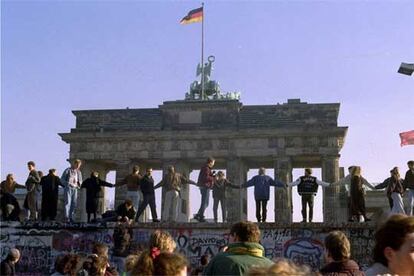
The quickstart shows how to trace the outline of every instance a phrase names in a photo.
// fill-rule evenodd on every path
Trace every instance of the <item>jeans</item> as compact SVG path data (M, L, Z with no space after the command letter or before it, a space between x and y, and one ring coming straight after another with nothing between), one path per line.
M68 186L64 188L64 197L65 215L65 219L69 219L69 220L73 221L73 216L75 212L77 204L77 188L73 188L69 186Z
M409 209L407 213L407 214L411 216L413 215L414 201L414 189L409 189L408 195L409 201Z
M218 207L218 206L220 202L222 213L222 218L224 223L226 220L226 203L225 198L215 197L213 203L213 209L214 219L217 223L218 213L217 215Z
M309 207L309 222L312 222L313 216L314 194L303 194L301 195L302 207L302 213L303 221L307 222L306 221L307 217L307 204Z
M178 208L178 202L180 198L179 196L179 192L175 190L170 190L165 193L165 200L164 207L162 211L162 220L167 221L175 221L177 220Z
M142 196L141 197L142 193L141 191L127 191L127 196L125 197L129 199L132 201L134 209L137 210L138 210Z
M199 210L198 213L197 213L200 218L204 218L204 213L206 208L208 207L209 203L210 189L204 187L200 187L201 199L201 205Z
M155 194L143 194L143 200L140 205L138 209L137 214L135 220L138 221L138 219L144 211L148 204L150 206L152 217L153 220L158 218L157 217L156 207L155 198Z
M256 204L256 217L258 222L266 222L267 212L267 206L268 200L255 200Z

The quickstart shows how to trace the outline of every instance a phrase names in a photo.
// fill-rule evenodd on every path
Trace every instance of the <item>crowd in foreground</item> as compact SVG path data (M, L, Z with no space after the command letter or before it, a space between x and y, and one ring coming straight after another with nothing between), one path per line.
M17 188L27 189L24 205L26 212L26 220L54 221L57 215L59 187L63 188L64 200L64 222L73 222L78 200L78 190L86 189L86 203L82 212L86 211L88 223L97 219L99 201L103 200L102 187L126 186L127 190L125 196L129 214L134 213L131 220L138 221L149 204L153 222L160 222L156 209L155 190L162 187L164 196L162 220L176 222L179 212L180 194L184 185L194 184L199 188L201 197L199 210L193 218L200 222L206 222L204 214L208 206L211 190L214 200L213 207L214 221L218 223L218 205L221 205L223 223L227 218L227 200L229 196L238 196L231 193L229 189L245 189L254 186L254 196L256 204L256 217L258 222L266 222L267 214L267 204L270 198L270 186L284 189L288 187L297 186L297 190L302 199L302 222L312 222L314 198L318 191L319 186L327 187L334 185L344 186L348 195L349 221L366 222L370 220L367 216L365 208L365 186L374 189L385 189L392 214L399 213L413 215L414 201L414 161L407 161L408 169L403 180L396 166L390 171L391 175L378 185L374 186L363 177L360 166L352 166L348 168L349 174L338 182L330 183L319 180L312 175L312 169L306 168L303 175L293 182L285 183L279 179L267 176L265 168L259 168L258 175L244 183L233 183L227 179L223 171L214 172L215 159L210 156L200 170L197 182L193 181L175 170L174 166L170 165L159 183L155 185L152 175L152 168L146 168L145 173L141 175L139 165L133 166L132 172L114 184L109 183L101 179L98 171L92 170L89 178L83 180L81 170L82 161L77 159L72 161L71 166L63 171L62 176L58 177L55 169L50 169L46 176L36 169L36 164L32 160L27 163L29 174L24 185L17 184L12 173L0 184L2 220L20 220L20 206L13 194ZM403 201L403 196L408 191L409 205L406 211ZM118 217L115 210L111 213L111 217ZM116 210L124 208L124 202Z
M176 252L176 243L168 232L157 230L152 233L147 248L143 251L128 255L125 262L125 275L175 275L179 276L192 275L244 275L255 276L278 275L352 275L356 276L367 275L414 275L414 217L398 214L392 216L377 229L375 236L375 245L373 251L373 264L367 271L362 271L356 261L352 259L350 242L345 234L339 230L328 233L324 241L325 253L325 265L317 271L312 271L310 267L302 264L295 264L292 260L286 259L271 260L265 257L264 249L260 242L260 231L257 224L249 222L241 222L231 225L228 245L221 248L219 252L210 261L209 256L202 256L199 267L191 267L186 257ZM106 245L97 243L93 247L91 254L83 258L75 253L64 254L56 258L53 276L64 275L88 275L105 276L120 275L109 263L108 249ZM10 250L8 256L1 264L0 275L15 275L15 264L20 260L20 252L15 248Z

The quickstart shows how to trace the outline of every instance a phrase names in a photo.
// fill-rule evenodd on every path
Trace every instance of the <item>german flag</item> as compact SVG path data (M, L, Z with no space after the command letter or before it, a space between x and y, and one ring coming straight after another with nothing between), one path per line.
M192 23L199 22L203 19L203 7L201 7L190 11L180 22L180 24L188 24Z

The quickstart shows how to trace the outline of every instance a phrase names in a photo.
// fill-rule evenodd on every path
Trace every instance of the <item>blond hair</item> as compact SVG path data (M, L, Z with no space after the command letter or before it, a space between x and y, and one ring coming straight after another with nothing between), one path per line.
M155 230L150 237L149 246L150 249L155 247L162 251L174 252L172 251L174 251L176 247L176 243L172 236L168 233L169 232L159 230Z
M308 266L301 265L303 266L296 265L293 261L286 259L277 259L273 265L269 267L252 267L247 273L248 276L291 276L289 275L301 276L312 275L311 271Z

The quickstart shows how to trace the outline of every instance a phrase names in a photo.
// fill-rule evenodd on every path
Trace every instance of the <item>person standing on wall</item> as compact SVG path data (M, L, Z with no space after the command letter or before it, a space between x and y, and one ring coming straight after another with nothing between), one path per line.
M38 207L37 204L37 197L38 193L37 192L40 181L41 180L39 175L35 168L35 164L33 161L29 161L27 164L29 170L29 174L25 184L27 191L26 197L25 199L24 206L28 211L27 219L34 220L38 219L37 218Z
M352 211L353 213L352 207L352 203L355 203L355 196L352 200L351 196L351 193L352 179L354 176L358 176L361 182L363 195L365 196L367 187L371 189L378 189L376 185L375 187L366 180L362 175L362 170L360 166L356 166L354 165L349 167L348 166L348 170L349 174L345 177L334 183L331 185L344 185L348 195L348 221L352 222L354 221ZM392 207L392 201L390 198L390 204ZM359 195L359 193L355 194L354 192L354 195Z
M350 192L350 214L349 221L353 221L354 216L359 223L360 221L360 217L363 216L365 222L371 221L366 217L365 200L365 191L363 187L364 180L362 179L361 172L361 168L358 166L354 166L351 173L352 177L351 179Z
M407 213L407 215L413 216L414 204L414 161L412 160L410 161L408 161L407 166L408 164L408 169L405 175L404 181L403 184L405 188L409 190L408 194L409 200L409 209Z
M200 222L205 222L204 212L208 206L209 202L210 193L210 189L212 189L215 178L215 175L212 169L215 163L215 159L211 157L210 156L207 160L207 161L203 167L201 168L198 179L197 184L199 187L201 195L201 202L200 207L197 213L194 217L194 219L198 220Z
M403 179L400 178L399 168L398 167L394 167L390 172L391 176L384 181L384 182L388 182L386 191L388 196L392 198L393 202L393 208L391 209L391 213L394 214L405 214L404 205L403 201L402 196L405 190L403 184Z
M80 189L82 181L82 174L80 168L82 163L80 159L76 159L72 162L71 167L64 170L61 177L61 181L64 186L64 203L65 209L64 218L65 222L74 222L73 218L77 205L77 199L78 189Z
M162 187L165 189L165 201L162 212L162 221L177 221L178 210L180 195L181 188L183 184L197 184L193 181L188 179L183 175L176 172L174 166L168 166L168 173L164 175L162 179L154 188L155 189Z
M302 199L301 204L302 202L302 215L303 219L302 222L307 222L307 206L309 206L309 222L312 222L313 218L313 213L314 197L317 193L319 185L325 187L329 186L329 183L318 180L316 177L312 176L312 168L306 168L304 176L299 177L296 181L288 184L288 186L298 186L298 192Z
M213 190L212 195L213 193L213 208L214 220L217 224L217 218L218 218L217 214L218 208L219 203L220 203L222 212L222 216L223 222L226 222L227 216L227 212L226 199L227 195L226 192L228 188L241 188L238 186L233 184L229 181L226 178L223 172L224 171L218 171L217 175L217 179L214 181Z
M135 220L137 221L148 205L150 206L152 218L153 222L160 222L158 219L157 215L155 198L154 181L153 177L152 176L152 167L151 169L150 167L146 169L146 173L143 177L140 182L140 185L141 191L143 195L143 201L141 202L137 212L136 218Z
M42 189L41 213L42 222L48 219L54 221L57 214L59 186L65 187L61 182L59 177L55 175L57 174L55 169L50 169L49 174L43 177L40 182L40 185Z
M89 223L91 221L91 217L92 213L95 221L96 221L100 196L101 191L102 187L108 187L112 188L116 186L99 178L99 173L96 171L92 171L90 177L82 183L81 188L86 188L86 202L87 222Z
M270 186L279 187L285 187L286 185L278 179L273 179L269 176L265 174L266 172L264 167L260 167L258 172L259 173L240 187L242 188L246 188L254 186L254 193L256 205L256 217L258 222L266 222L267 214L267 204L269 200L270 196Z
M131 199L132 202L135 209L137 211L141 200L140 182L142 178L142 176L140 173L140 168L138 165L134 165L132 169L132 173L126 176L123 180L118 183L116 183L116 186L120 186L127 185L127 188L126 199Z

